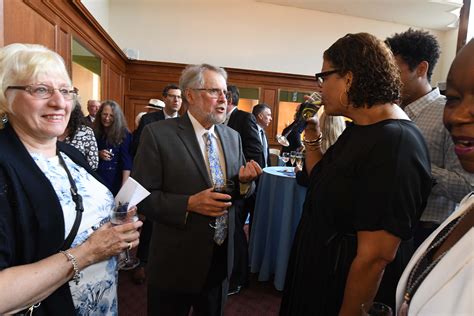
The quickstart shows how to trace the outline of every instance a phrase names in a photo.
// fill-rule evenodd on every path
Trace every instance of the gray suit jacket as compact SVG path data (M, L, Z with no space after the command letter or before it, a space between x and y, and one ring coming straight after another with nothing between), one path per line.
M159 121L147 125L143 131L134 164L133 177L152 193L139 205L139 209L148 218L154 221L153 231L148 262L148 276L150 284L162 290L177 290L183 292L200 292L206 280L210 265L214 246L214 230L209 225L213 218L192 212L187 213L187 203L189 196L211 187L211 181L191 122L187 114L176 119ZM238 184L238 170L245 162L240 138L238 133L224 125L217 125L215 130L221 141L226 163L226 176ZM229 210L228 253L227 264L228 278L232 270L235 220L235 212L233 206ZM237 184L234 198L239 196L239 188ZM254 191L254 183L246 196Z

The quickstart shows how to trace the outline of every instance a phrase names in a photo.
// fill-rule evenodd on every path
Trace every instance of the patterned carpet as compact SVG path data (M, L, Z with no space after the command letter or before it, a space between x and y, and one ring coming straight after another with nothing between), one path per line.
M257 282L257 275L251 275L250 280L250 286L242 290L239 294L233 295L229 297L225 307L225 316L232 316L243 315L248 316L269 316L278 315L281 298L281 293L274 288L272 282ZM119 280L119 316L147 316L146 307L147 302L146 293L146 285L137 285L132 282L131 272L121 270Z

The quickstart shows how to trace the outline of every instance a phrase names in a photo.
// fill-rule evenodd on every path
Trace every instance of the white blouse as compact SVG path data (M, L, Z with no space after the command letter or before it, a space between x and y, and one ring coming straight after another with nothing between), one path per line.
M90 315L94 314L107 315L118 315L117 288L118 274L116 256L106 260L89 266L80 272L81 276L79 285L70 280L69 284L77 315ZM61 154L75 182L79 193L83 198L84 211L79 229L71 247L76 247L81 244L96 230L104 224L110 221L110 214L114 206L114 198L109 190L83 168L74 163L67 155ZM66 238L71 230L76 216L75 204L70 193L70 184L65 169L60 165L58 155L48 159L37 153L31 153L32 157L51 183L57 195L63 211Z

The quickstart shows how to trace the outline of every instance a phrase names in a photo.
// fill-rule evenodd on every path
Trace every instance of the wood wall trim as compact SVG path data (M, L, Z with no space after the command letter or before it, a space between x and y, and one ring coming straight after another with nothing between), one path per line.
M150 98L161 98L163 88L168 84L173 83L177 84L182 71L187 64L134 60L129 60L122 51L79 0L7 0L0 0L0 19L5 20L0 27L0 40L2 45L17 42L39 43L57 51L63 57L69 70L72 70L72 37L76 39L87 48L101 58L101 99L114 99L121 105L131 130L135 127L134 121L136 114L144 110ZM303 91L313 91L316 87L316 82L312 76L231 68L224 67L228 73L228 82L242 87L254 87L260 89L260 102L264 102L270 105L274 113L274 123L267 130L271 146L275 144L274 137L277 128L278 108L278 96L280 89Z

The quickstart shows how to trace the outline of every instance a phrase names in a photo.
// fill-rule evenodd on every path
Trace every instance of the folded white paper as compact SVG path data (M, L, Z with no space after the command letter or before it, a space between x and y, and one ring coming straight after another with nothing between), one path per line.
M127 210L134 206L135 206L148 196L150 192L144 188L141 184L131 177L129 177L119 191L115 198L115 205L124 204L129 202Z

